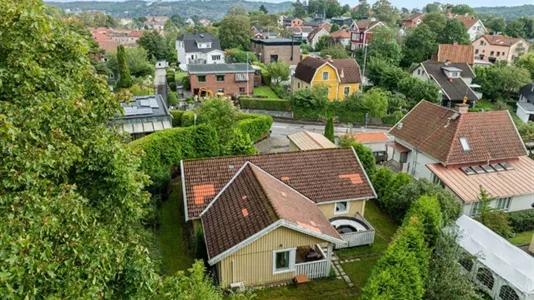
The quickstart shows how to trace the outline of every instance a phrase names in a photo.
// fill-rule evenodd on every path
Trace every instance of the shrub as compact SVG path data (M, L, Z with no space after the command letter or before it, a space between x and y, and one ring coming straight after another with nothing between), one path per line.
M387 115L382 118L382 122L385 124L391 125L395 125L403 116L403 115L402 111L395 111L394 113Z
M200 226L195 236L194 251L194 255L195 259L198 259L203 261L205 265L207 265L208 257L203 230L204 229Z
M287 88L286 86L278 85L272 85L271 88L276 95L280 98L282 99L286 99L290 96L289 95L287 92Z
M254 142L256 142L266 137L270 133L270 129L273 121L271 117L266 115L250 114L240 114L238 117L237 129L238 127L242 133L249 135L250 139Z
M376 170L376 160L373 154L372 149L366 146L361 143L356 142L350 135L345 135L340 138L338 143L342 147L353 147L364 169L369 177L373 176Z
M519 232L523 232L527 231L534 230L534 210L524 210L526 211L511 212L507 215L509 215L510 224L512 227L514 232L518 233Z
M249 155L256 154L256 150L252 142L248 133L243 133L240 129L236 128L233 133L232 139L230 141L227 151L229 154L238 155Z
M169 110L169 112L172 116L173 118L172 123L172 127L180 127L183 114L185 113L185 111L175 110Z
M190 80L188 76L186 76L182 78L182 83L184 91L185 90L189 90L190 88Z
M170 106L174 106L178 105L178 98L176 92L170 92L168 95L168 103Z
M290 101L286 100L278 99L260 99L256 98L240 97L239 100L242 109L256 109L260 110L279 111L291 111L291 105Z
M194 112L192 111L187 111L183 113L181 119L181 125L182 127L186 127L193 126L195 122L194 117Z
M433 247L440 232L443 225L442 217L439 203L436 197L424 195L414 202L405 218L404 222L408 222L409 219L415 216L420 219L424 226L425 240L429 246Z
M175 75L175 71L172 69L168 68L166 71L166 77L167 83L171 90L172 91L176 91L177 89Z
M490 207L490 204L494 199L489 198L485 189L481 185L480 190L480 213L476 219L481 223L496 233L506 238L512 236L512 228L509 221L508 216L505 212Z
M334 130L334 117L328 117L326 122L324 136L333 143L335 141Z

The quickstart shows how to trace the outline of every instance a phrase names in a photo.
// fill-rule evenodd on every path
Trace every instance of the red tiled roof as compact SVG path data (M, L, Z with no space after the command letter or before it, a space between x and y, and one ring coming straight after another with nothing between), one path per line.
M439 44L437 56L437 61L443 63L447 61L454 63L466 63L472 65L474 62L474 45L461 45L443 44Z
M255 165L247 163L231 182L202 215L202 220L208 254L211 259L240 243L279 220L284 220L291 223L299 228L340 240L340 236L320 210L314 203Z
M183 178L188 218L197 218L219 192L230 180L244 163L248 161L256 165L275 177L280 179L316 203L339 200L373 198L375 195L372 187L352 148L336 148L330 149L242 156L225 157L183 161ZM194 187L201 185L213 185L213 196L203 195L204 203L195 202ZM364 183L355 185L346 180L342 180L338 176L344 174L359 174L361 178L365 178Z
M403 19L402 21L412 21L417 19L423 16L423 13L416 13L412 14Z
M389 142L390 140L386 133L384 132L360 132L358 133L353 133L348 135L350 135L354 138L356 142L363 143L370 143L385 142Z
M511 46L517 43L517 42L524 41L522 38L516 38L506 37L502 35L484 35L483 37L487 40L489 44L493 45L502 46Z
M428 164L427 167L449 188L461 199L465 202L478 201L480 194L480 185L487 191L489 197L494 198L501 198L529 194L534 194L534 161L526 156L520 156L518 159L506 161L515 169L497 172L469 175L463 172L460 167L451 167L447 168L440 164Z
M361 31L365 31L369 29L379 23L381 22L377 21L371 21L365 20L361 20L356 22L356 25L360 32Z
M497 160L515 158L526 155L526 150L508 111L471 112L460 114L455 110L447 108L425 101L421 101L395 126L388 132L395 138L404 142L431 156L445 165ZM465 137L471 151L463 151L459 137Z
M330 33L330 37L335 38L350 38L351 34L350 33L347 29L340 29L340 30Z
M473 16L456 16L455 18L462 22L466 28L467 29L469 29L479 20Z

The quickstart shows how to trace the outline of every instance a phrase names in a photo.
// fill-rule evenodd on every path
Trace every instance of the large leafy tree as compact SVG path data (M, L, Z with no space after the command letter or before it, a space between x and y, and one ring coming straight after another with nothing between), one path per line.
M381 21L391 25L395 23L400 17L398 13L396 8L392 6L391 2L387 0L379 0L374 3L372 7L374 12L375 17Z
M145 175L139 172L139 156L124 146L122 135L106 124L122 111L117 98L111 95L104 78L96 74L87 57L88 45L84 39L61 23L45 14L43 3L36 0L0 1L0 79L2 90L0 97L0 203L0 294L11 299L33 298L78 299L100 298L109 299L153 298L222 299L221 295L204 278L202 265L195 265L189 278L182 273L163 279L155 269L155 265L149 256L142 221L149 210L147 206L149 199L143 187L148 183Z
M435 12L433 13L428 13L424 15L423 20L423 24L427 25L431 30L433 32L437 35L440 36L443 31L445 28L447 20L444 15L440 13Z
M424 61L430 58L432 54L436 52L437 48L436 37L438 36L424 23L411 30L408 34L406 38L403 50L403 56L402 65L406 67L410 67L414 63L419 63Z
M374 58L382 60L392 65L398 66L399 62L401 61L402 55L402 50L398 43L396 42L395 38L395 34L392 30L385 26L381 26L376 28L373 32L373 39L368 48L368 52L367 54L369 58Z
M525 31L524 24L519 20L514 20L506 25L505 31L506 35L510 36L511 37L524 37L525 35Z
M144 77L149 75L153 75L155 68L153 63L148 58L148 53L144 48L140 47L135 47L133 48L124 48L125 51L127 64L131 74L136 77ZM118 53L109 53L108 56L107 67L112 71L117 74L119 73Z
M357 10L352 13L352 17L356 19L360 19L363 17L367 17L369 14L370 6L367 1L368 0L359 0L359 2Z
M348 54L346 49L343 45L339 44L335 44L333 45L332 45L322 49L320 53L321 57L331 56L331 58L336 59L346 59L350 58L349 54Z
M487 22L484 24L488 27L494 32L504 32L506 27L505 19L501 18L493 17L495 18L492 18Z
M306 16L306 6L298 0L292 4L293 6L293 16L297 17L302 18Z
M172 61L173 57L173 53L170 52L169 48L164 36L160 35L158 31L154 30L152 31L147 31L138 39L137 43L147 51L149 56L153 57L158 60L162 60L163 59L167 60Z
M517 67L523 68L529 71L530 72L532 81L534 81L534 52L530 52L520 56L520 57L516 64Z
M467 15L472 15L474 14L474 10L469 5L465 4L460 4L454 6L451 11L454 14L462 15L469 14Z
M289 79L290 75L290 69L288 64L283 62L275 62L267 65L266 70L270 79L272 84L278 84L282 81L285 81Z
M456 19L448 19L445 24L445 28L441 33L439 37L439 42L443 44L452 44L456 43L464 45L470 45L471 43L467 30L462 22Z
M227 15L221 22L219 29L219 33L221 44L223 48L238 48L242 50L247 50L249 47L251 34L250 27L250 21L247 15Z
M424 6L423 11L425 13L441 13L442 9L441 8L441 4L438 2L433 2L435 3L430 3Z

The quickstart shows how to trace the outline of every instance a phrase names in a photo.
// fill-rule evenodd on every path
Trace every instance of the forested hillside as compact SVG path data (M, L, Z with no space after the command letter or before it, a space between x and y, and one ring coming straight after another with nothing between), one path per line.
M72 11L82 11L99 10L117 17L137 17L151 15L163 15L170 16L174 14L178 14L185 17L189 17L195 15L212 19L222 19L230 7L234 6L238 6L242 7L246 10L258 10L262 3L269 13L276 13L288 10L292 7L291 2L275 3L255 1L244 1L238 0L222 1L218 0L214 1L182 1L153 3L149 5L144 1L135 1L117 2L102 2L98 1L86 2L70 2L66 3L54 2L45 2L49 5L53 5L61 9L69 9Z
M503 7L505 6L497 7L482 7L474 8L475 13L480 14L490 14L496 17L501 17L508 21L514 20L523 17L530 17L534 16L534 5L526 5L510 7Z

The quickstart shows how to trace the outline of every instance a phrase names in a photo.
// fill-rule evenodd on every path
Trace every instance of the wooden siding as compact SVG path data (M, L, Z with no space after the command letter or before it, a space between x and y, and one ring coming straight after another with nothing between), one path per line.
M357 83L340 83L339 85L339 89L337 99L342 100L343 100L359 90L359 84ZM349 87L350 89L349 94L346 96L345 97L344 91L345 87Z
M346 216L351 217L352 217L356 215L356 213L360 213L360 215L364 216L365 202L364 200L354 200L352 201L348 201L350 202L349 206L349 210L347 213L343 214L335 214L334 216L335 203L321 204L318 205L318 207L328 220L334 217Z
M312 85L319 84L324 84L330 86L328 96L328 100L333 100L337 99L338 94L339 86L338 76L335 68L328 64L326 64L318 68L312 81ZM328 72L328 80L323 80L323 72Z
M244 282L245 286L252 286L290 280L295 277L295 271L279 274L273 274L273 251L281 249L294 248L301 246L307 246L325 242L322 240L284 227L280 227L241 249L218 263L217 267L219 271L220 285L224 288L228 288L231 282ZM232 261L234 261L234 277L232 281Z

